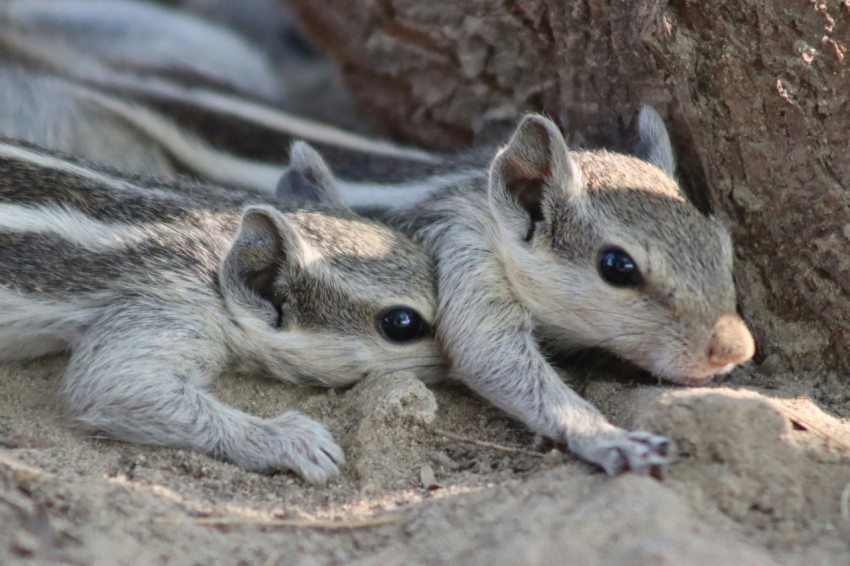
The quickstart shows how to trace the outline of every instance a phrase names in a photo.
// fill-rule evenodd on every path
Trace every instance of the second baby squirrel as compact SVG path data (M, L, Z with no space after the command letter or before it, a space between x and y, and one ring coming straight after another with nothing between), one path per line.
M537 340L543 338L564 350L586 347L602 347L671 382L699 385L749 360L754 352L754 338L736 311L736 296L732 273L733 252L729 234L718 220L702 215L686 198L673 177L674 160L666 128L654 109L645 106L638 116L639 152L645 159L602 151L570 151L555 123L539 115L526 116L492 162L487 176L437 192L413 207L395 207L394 223L424 243L437 257L439 299L438 332L456 375L475 391L542 434L567 444L574 453L614 474L623 470L646 471L663 465L670 459L670 441L657 435L618 429L563 382L541 351Z
M0 360L24 360L67 350L71 357L62 379L62 397L78 424L120 440L192 449L228 460L252 471L285 467L318 484L336 474L344 454L321 424L292 410L274 418L260 418L228 407L205 390L208 382L227 369L260 372L284 381L332 387L348 385L368 374L409 370L425 380L441 376L445 363L431 333L436 310L432 260L412 241L381 224L359 218L338 201L330 171L315 151L302 143L293 148L289 175L302 178L302 198L312 206L283 212L257 196L190 183L171 184L150 178L129 177L6 139L0 149Z

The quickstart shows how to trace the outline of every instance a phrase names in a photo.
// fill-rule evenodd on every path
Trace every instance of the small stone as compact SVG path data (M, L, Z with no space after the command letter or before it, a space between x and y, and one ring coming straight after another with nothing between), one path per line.
M434 470L430 464L423 464L420 469L420 478L422 485L425 489L432 490L438 489L441 487L437 481Z
M552 468L564 463L565 459L564 454L560 450L556 449L552 449L543 456L542 461L542 467L546 469Z

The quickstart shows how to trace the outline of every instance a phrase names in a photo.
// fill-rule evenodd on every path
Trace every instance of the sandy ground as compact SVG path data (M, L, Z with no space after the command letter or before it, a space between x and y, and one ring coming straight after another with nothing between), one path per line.
M832 417L798 394L802 386L790 376L767 376L741 371L727 384L708 388L685 388L614 378L603 371L576 385L616 422L670 435L678 443L678 459L663 482L629 474L611 479L562 452L459 387L444 385L429 390L406 374L367 379L346 392L295 388L266 380L224 375L217 383L215 393L232 405L268 417L295 406L326 423L348 454L343 476L326 487L310 487L288 472L261 476L189 451L136 446L95 438L70 426L57 405L54 391L65 360L57 358L31 364L0 367L0 564L564 564L850 564L850 421ZM772 385L769 396L741 384Z

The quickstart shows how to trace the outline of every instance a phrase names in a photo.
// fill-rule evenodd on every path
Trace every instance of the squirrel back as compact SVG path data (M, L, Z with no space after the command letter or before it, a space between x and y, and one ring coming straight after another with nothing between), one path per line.
M216 320L235 319L238 329L223 323L231 350L258 353L260 365L282 379L334 385L350 382L371 371L384 372L407 366L405 352L424 361L416 371L424 378L436 377L442 360L429 334L435 311L432 260L409 239L383 225L360 217L325 195L334 192L326 189L305 208L281 211L279 203L250 194L191 183L181 183L127 176L10 140L0 141L0 258L0 301L9 307L0 318L0 334L48 334L64 349L102 313L134 298L174 305L174 309L195 309ZM316 186L333 187L329 171L314 150L302 144L290 169L310 172ZM393 340L392 316L410 317L419 326L416 337ZM2 342L3 357L30 357Z
M286 112L286 96L269 96L269 82L279 82L260 55L246 46L226 48L241 41L224 29L170 9L123 0L103 3L93 0L53 3L36 0L15 0L0 16L7 29L0 41L3 58L0 68L0 100L9 111L0 116L0 133L130 172L171 176L186 174L227 186L273 195L294 141L307 140L331 164L350 202L363 208L391 200L401 207L422 199L440 187L449 186L478 173L487 164L489 150L453 155L442 155L352 133ZM139 46L154 34L160 38L153 51ZM226 65L215 66L218 50L227 50ZM178 32L188 23L191 37ZM198 43L217 47L211 51L198 47Z

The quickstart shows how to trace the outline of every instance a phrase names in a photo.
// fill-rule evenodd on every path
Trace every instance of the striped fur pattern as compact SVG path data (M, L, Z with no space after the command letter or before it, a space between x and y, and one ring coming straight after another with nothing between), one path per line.
M287 212L254 195L193 184L179 184L122 175L10 140L1 140L0 153L0 360L23 360L62 351L71 354L62 385L65 401L79 424L125 441L189 448L231 461L251 471L285 467L318 484L335 475L344 459L342 452L322 425L294 411L266 420L227 407L206 391L206 385L224 370L260 372L288 382L334 387L347 385L367 374L409 370L426 380L440 376L444 362L430 331L436 311L432 261L416 244L383 225L362 219L328 196L337 193L330 172L316 152L303 144L296 151L295 172L313 181L310 206ZM422 318L422 335L403 343L388 339L381 329L382 315L401 308Z
M273 194L294 140L305 140L318 149L333 168L350 203L363 209L391 200L398 206L410 206L428 197L437 188L451 186L482 173L490 150L455 156L441 155L355 134L285 112L286 93L269 93L273 74L261 71L267 66L262 55L246 45L231 49L242 41L222 28L193 19L188 37L175 37L189 17L173 10L130 0L75 0L59 3L42 0L12 0L1 17L5 30L0 36L0 104L15 111L0 114L0 133L105 164L123 171L168 176L187 174L232 187ZM141 46L153 37L159 38L152 50ZM214 63L220 57L229 63L217 67ZM197 45L213 46L209 54ZM239 73L240 62L249 72Z

